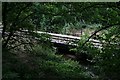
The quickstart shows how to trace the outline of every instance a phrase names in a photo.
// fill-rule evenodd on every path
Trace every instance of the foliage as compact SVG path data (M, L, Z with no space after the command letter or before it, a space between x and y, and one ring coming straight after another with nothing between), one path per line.
M106 78L107 79L119 79L118 74L120 74L119 71L120 69L119 67L120 63L119 65L120 58L119 60L120 55L119 53L120 51L119 46L120 42L119 44L120 36L120 31L119 33L120 29L119 27L112 27L114 28L110 28L107 32L108 33L103 33L105 34L103 38L105 40L106 44L103 44L103 48L100 53L99 55L100 57L99 61L97 65L100 67L101 67L100 70L100 72L104 73L99 76Z
M113 27L109 29L101 32L102 33L98 36L101 36L97 38L100 42L101 45L102 43L102 47L100 48L97 47L96 49L92 43L94 42L89 42L87 43L83 46L81 46L84 42L86 40L84 36L79 43L79 47L77 49L77 55L78 53L80 54L82 53L87 54L92 56L94 58L90 61L94 61L95 63L93 70L94 73L98 75L99 75L99 79L101 80L102 78L102 80L107 79L116 80L114 79L119 79L118 74L120 74L119 71L120 69L119 67L120 63L119 65L120 58L119 60L120 55L119 53L120 51L119 46L120 42L119 44L120 36L120 28L118 27Z
M30 63L34 63L34 66L38 65L38 69L37 67L32 67L33 69L30 68L30 64L29 64L26 62L21 62L21 60L18 60L16 55L10 55L14 53L7 52L10 53L9 57L9 59L8 57L7 59L7 55L9 55L4 53L4 60L8 60L6 61L5 61L3 66L8 66L3 69L3 78L19 78L17 79L26 78L39 78L44 79L42 78L46 79L51 78L56 79L56 78L60 80L63 79L67 80L71 79L75 80L73 79L76 79L91 80L90 75L88 75L86 70L82 69L82 68L78 63L78 62L73 61L69 59L69 60L64 59L62 56L56 55L55 55L54 51L55 53L54 49L52 49L49 47L41 45L36 45L33 50L32 54L30 55L33 57L29 59L32 59ZM12 58L11 59L10 57L14 57ZM17 65L16 67L14 66ZM16 65L13 65L14 64Z
M67 34L71 32L71 30L85 28L85 26L90 28L89 24L90 25L95 26L94 24L100 24L100 26L95 28L96 30L91 36L89 35L82 36L82 38L78 44L79 45L76 49L72 49L76 51L77 57L80 57L79 53L80 54L86 54L92 56L92 60L90 60L96 62L95 63L92 67L94 73L98 75L100 80L103 79L109 79L113 80L120 79L119 76L120 72L119 74L120 69L119 66L120 58L119 60L120 54L120 48L119 50L120 42L119 44L120 38L120 27L119 29L120 21L120 3L114 2L116 3L56 3L58 2L52 3L16 3L4 2L2 8L3 6L2 15L3 13L2 20L3 27L2 34L2 43L3 51L3 78L36 78L34 77L41 78L47 78L45 77L51 78L55 78L59 77L59 79L65 78L66 80L69 79L73 78L85 80L89 80L91 76L88 73L89 71L84 70L79 63L71 60L67 60L62 57L55 54L55 50L53 48L52 44L50 44L51 36L44 34L38 35L40 34L35 33L35 31L44 31L56 33L62 33ZM96 48L93 43L89 40L99 32L101 33L96 38L102 44L102 48ZM18 57L19 53L23 53L25 55L30 56L21 60L20 56ZM28 62L25 62L27 58ZM40 45L35 45L38 44Z
M36 48L35 46L35 51L33 51L37 53L36 54L37 58L38 56L37 61L39 64L40 69L45 72L46 75L42 77L53 78L55 78L62 79L62 78L66 80L70 78L77 79L84 79L82 80L86 79L84 80L90 79L90 76L86 75L85 76L85 72L87 75L87 73L84 69L83 70L81 66L79 66L78 62L73 61L69 59L69 60L64 59L62 56L56 55L55 56L55 52L54 54L48 46L48 48L43 46L41 47L42 46L37 46ZM43 51L45 52L40 52Z

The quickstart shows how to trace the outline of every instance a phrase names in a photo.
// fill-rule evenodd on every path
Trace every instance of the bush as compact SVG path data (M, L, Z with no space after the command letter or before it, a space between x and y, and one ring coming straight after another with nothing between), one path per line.
M72 80L77 79L81 79L85 80L83 79L87 80L91 79L89 75L87 75L87 72L83 69L82 68L79 64L78 62L70 60L71 59L67 60L65 59L60 55L55 55L55 51L54 53L53 50L48 47L45 48L45 50L43 46L38 46L34 49L35 51L33 52L36 52L37 62L38 63L41 70L42 72L43 70L44 74L43 78L47 77L47 78L51 77L49 78L56 78L60 79L65 78L63 79L68 80L72 78L74 79ZM86 76L85 74L86 72Z
M28 58L30 59L25 58L27 59L24 59L29 61L27 62L25 62L21 60L20 59L17 55L18 54L14 55L11 54L14 54L9 52L4 51L7 53L3 58L3 60L7 60L3 63L4 68L3 69L3 79L15 78L19 79L26 78L32 79L33 78L48 79L59 80L80 80L78 79L87 80L91 80L91 77L86 70L82 68L80 64L76 61L70 60L72 59L66 60L66 59L61 56L63 55L55 55L55 50L49 46L41 45L35 45L33 48L33 50L29 56ZM9 55L9 58L5 58L8 56L6 55ZM10 58L11 55L12 58Z

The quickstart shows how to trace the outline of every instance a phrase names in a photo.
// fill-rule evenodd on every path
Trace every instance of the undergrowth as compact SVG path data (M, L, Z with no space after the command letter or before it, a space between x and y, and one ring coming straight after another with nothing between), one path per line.
M21 52L15 53L13 53L9 51L5 50L3 50L3 79L18 79L16 80L27 79L25 78L32 80L36 78L42 80L40 79L46 80L50 79L57 80L91 80L91 78L88 72L81 67L77 61L74 61L70 59L66 60L66 59L61 56L63 55L55 55L55 50L49 46L40 45L36 45L32 48L34 49L28 54L27 52L21 54L26 54L28 55L21 58L17 54Z

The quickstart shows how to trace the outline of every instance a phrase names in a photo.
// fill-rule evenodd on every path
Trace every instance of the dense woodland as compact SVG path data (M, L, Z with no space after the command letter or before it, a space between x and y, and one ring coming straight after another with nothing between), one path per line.
M103 3L77 2L78 3L72 2L43 2L39 3L37 2L29 3L21 2L23 3L17 2L3 2L2 5L2 23L3 27L1 32L2 36L2 68L3 66L2 74L3 80L6 79L20 80L27 79L32 80L37 79L41 79L45 80L49 79L58 80L120 80L120 37L120 3L118 2L107 3L107 2ZM36 31L41 31L60 34L70 35L82 38L77 42L78 46L76 47L71 47L67 50L66 48L60 52L54 45L51 41L51 36L49 35L36 33ZM95 47L89 39L95 39L100 41L101 47Z

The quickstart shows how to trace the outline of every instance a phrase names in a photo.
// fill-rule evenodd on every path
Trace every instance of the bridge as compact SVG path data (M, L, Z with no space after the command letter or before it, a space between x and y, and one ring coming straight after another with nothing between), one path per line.
M78 42L82 39L80 37L76 36L67 35L61 34L51 33L39 31L32 31L39 34L47 34L51 36L51 42L59 45L63 45L72 46L76 46L74 47L78 46ZM102 48L102 43L101 45L99 40L92 39L88 40L93 43L92 44L95 46L93 47ZM0 24L0 32L2 35L2 29L3 27L1 23ZM21 30L26 32L29 30ZM6 34L7 34L7 33L6 32ZM17 34L18 34L18 33L17 32Z
M53 33L44 32L38 31L33 31L39 34L47 34L51 36L51 42L57 44L61 45L59 44L63 45L74 46L78 46L78 42L79 42L81 38L76 36L66 35ZM90 38L90 42L93 42L91 43L95 46L93 47L101 48L102 47L102 43L101 45L99 40L91 39Z
M58 55L60 53L61 55L61 53L65 55L67 53L69 53L69 55L72 59L73 56L73 59L76 55L75 52L70 51L71 48L74 48L78 46L78 43L81 39L81 37L74 36L61 34L51 33L39 31L32 31L34 32L42 35L46 34L51 36L51 43L54 43L54 47L56 47ZM93 43L94 47L99 48L103 47L102 46L102 43L101 45L99 40L91 39L89 40ZM18 31L16 34L20 36L21 35ZM23 30L23 32L26 31L24 32L28 32L28 30ZM2 29L0 29L1 34L2 33Z
M91 64L91 61L88 61L91 59L89 58L93 59L91 58L93 57L87 57L91 55L86 54L82 54L82 52L79 56L81 57L78 57L78 54L77 56L75 51L71 51L71 49L73 49L77 47L78 45L79 47L78 43L81 39L81 37L74 36L68 35L59 34L53 33L44 32L38 31L34 31L37 33L42 35L43 34L47 34L51 36L51 43L55 44L53 45L56 49L56 53L59 54L61 54L65 56L66 57L70 58L74 60L78 60L85 61L83 60L84 58L86 62L90 62ZM98 48L102 48L102 43L101 45L99 40L90 39L90 43L91 41L92 43L94 46L94 47Z

